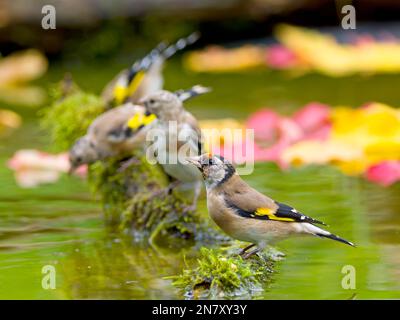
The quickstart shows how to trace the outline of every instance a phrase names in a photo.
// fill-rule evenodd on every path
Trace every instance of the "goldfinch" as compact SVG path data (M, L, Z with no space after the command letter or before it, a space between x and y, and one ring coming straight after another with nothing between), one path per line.
M123 105L109 110L97 117L89 127L86 135L77 140L69 151L70 167L71 172L81 165L85 164L89 164L112 157L121 157L128 154L135 149L144 147L146 135L150 125L156 118L155 114L149 113L144 106L136 105L129 103ZM189 90L181 90L174 93L180 101L185 101L197 95L204 93L208 90L200 86L195 86Z
M69 151L70 167L71 172L83 164L89 164L108 158L127 154L144 143L146 132L146 126L155 119L155 115L147 115L144 107L130 103L127 103L123 105L112 109L102 114L95 119L89 127L86 135L77 140Z
M178 181L186 186L193 185L194 193L194 199L192 205L189 209L194 210L197 204L197 199L201 190L201 176L200 172L185 160L187 156L192 156L201 154L202 145L201 132L199 126L195 117L184 108L183 101L201 94L207 93L211 89L200 86L195 86L188 90L181 90L174 93L164 90L151 94L139 102L144 105L149 112L156 115L157 119L151 126L155 133L164 138L157 138L151 147L151 149L157 161L163 168L166 174Z
M164 43L160 44L147 55L133 64L130 69L126 69L120 72L104 89L101 95L103 99L108 107L117 106L128 101L132 102L136 102L143 97L151 93L162 89L163 83L162 68L165 60L169 58L177 52L192 44L197 41L199 37L199 33L195 32L184 38L179 39L177 42L169 46Z
M354 244L323 229L317 225L325 225L324 223L305 215L288 205L273 200L254 189L241 179L232 165L222 157L208 154L186 159L200 171L204 179L207 191L207 206L211 218L225 233L238 240L251 243L251 245L242 250L241 256L248 258L264 248L265 246L294 235L300 235L307 234L332 239L353 246ZM254 250L247 252L251 247L258 246Z

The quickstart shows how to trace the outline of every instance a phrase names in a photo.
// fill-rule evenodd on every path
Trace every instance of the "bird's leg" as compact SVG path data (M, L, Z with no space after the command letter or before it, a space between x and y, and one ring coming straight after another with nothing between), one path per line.
M177 180L176 180L172 182L168 185L168 186L162 189L156 191L152 194L151 198L157 197L163 194L168 195L172 190L173 189L178 186L181 182Z
M200 195L201 191L201 187L202 185L201 181L195 183L194 190L193 200L192 204L184 209L184 212L195 211L197 207L198 199Z
M140 164L140 160L134 157L130 157L128 160L122 161L120 167L118 168L118 172L120 173L124 171L130 166L133 164Z
M246 252L243 256L242 255L243 259L247 259L257 253L262 249L258 247L257 248L247 253Z
M246 252L248 250L257 245L254 244L251 244L242 249L240 253L238 254L241 256L243 256Z

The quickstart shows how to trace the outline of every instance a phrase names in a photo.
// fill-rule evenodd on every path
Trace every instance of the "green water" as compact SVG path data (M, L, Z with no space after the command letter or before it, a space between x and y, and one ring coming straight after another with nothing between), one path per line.
M5 299L158 299L178 299L182 298L164 277L179 273L184 266L183 255L194 260L198 248L187 248L180 250L136 244L129 237L110 233L104 224L99 204L92 197L85 182L77 178L63 176L56 184L40 186L34 189L21 189L15 184L13 174L5 165L7 159L19 148L51 149L46 135L38 130L36 111L11 107L25 117L23 127L0 141L0 298ZM310 167L281 172L272 164L258 164L253 174L244 178L254 187L280 201L292 204L306 213L329 224L330 230L357 244L355 249L332 241L315 238L290 239L279 244L278 249L288 256L277 264L272 283L267 285L262 297L266 299L339 299L400 298L400 184L385 189L356 178L350 178L329 167ZM289 113L307 102L314 101L355 106L374 100L398 106L400 99L400 76L351 77L334 79L314 74L296 78L289 74L258 71L246 74L214 75L192 74L181 69L177 61L172 61L166 69L166 88L177 89L199 83L215 88L213 93L190 102L187 107L200 118L236 117L243 119L252 111L264 106L273 107L282 113ZM86 89L98 92L103 84L118 70L119 66L65 66L55 65L40 83L44 85L59 79L65 70L70 70L79 84ZM344 275L340 272L345 265L353 265L356 271L356 290L344 290L340 284ZM56 290L42 289L42 267L51 264L56 267ZM204 195L198 210L206 211Z

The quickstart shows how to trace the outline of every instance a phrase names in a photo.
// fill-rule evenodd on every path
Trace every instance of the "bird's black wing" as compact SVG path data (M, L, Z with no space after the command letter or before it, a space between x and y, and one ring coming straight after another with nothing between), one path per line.
M258 208L253 211L244 210L235 205L231 203L226 204L233 209L238 214L243 217L247 218L251 218L265 220L272 220L286 222L305 222L309 223L327 225L319 220L314 219L299 212L291 206L275 201L277 208L261 207Z

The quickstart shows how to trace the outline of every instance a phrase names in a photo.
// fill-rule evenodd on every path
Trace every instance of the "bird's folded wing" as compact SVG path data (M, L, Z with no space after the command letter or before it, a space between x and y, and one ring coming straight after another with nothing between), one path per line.
M97 144L101 145L105 143L116 143L118 144L129 138L138 131L141 124L144 123L144 125L149 123L151 119L147 114L146 116L144 107L135 105L129 103L109 110L99 116L93 121L88 130L88 135L95 138ZM131 120L139 127L132 128L128 126L129 121L134 118L135 121Z
M325 225L324 223L318 220L314 219L299 212L297 210L290 206L273 200L251 188L242 190L240 192L235 192L225 198L226 204L230 207L239 215L246 218L281 221L286 222L306 222L316 224L321 224Z
M179 139L177 143L177 147L178 149L184 145L189 143L191 152L193 153L192 156L195 154L198 155L202 154L204 151L203 141L201 131L199 127L196 119L193 115L186 111L184 119L184 123L179 125L178 129L179 131Z

